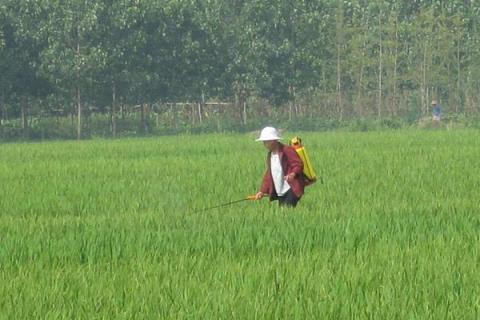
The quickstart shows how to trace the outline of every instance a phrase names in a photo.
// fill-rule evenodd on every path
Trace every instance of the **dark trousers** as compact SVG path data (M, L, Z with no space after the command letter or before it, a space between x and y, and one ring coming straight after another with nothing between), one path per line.
M279 206L290 207L294 208L297 204L300 199L295 195L291 189L289 191L282 196L278 196Z

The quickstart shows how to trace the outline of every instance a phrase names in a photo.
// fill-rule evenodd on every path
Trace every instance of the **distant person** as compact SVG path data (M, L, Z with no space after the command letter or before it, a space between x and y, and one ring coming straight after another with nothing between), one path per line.
M269 151L267 155L267 169L264 175L260 190L255 197L258 200L265 196L269 197L271 201L278 200L280 206L291 207L295 207L304 193L304 189L305 185L303 175L303 165L302 161L294 149L290 146L282 144L279 140L281 139L277 130L272 127L265 127L261 132L260 137L255 141L262 141L264 145Z
M441 110L440 106L436 100L432 100L432 111L433 121L438 122L441 120Z

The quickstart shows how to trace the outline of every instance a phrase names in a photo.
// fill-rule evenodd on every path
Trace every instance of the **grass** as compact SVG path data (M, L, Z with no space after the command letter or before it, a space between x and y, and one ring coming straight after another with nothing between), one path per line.
M217 210L193 213L198 209L241 198L256 191L265 167L265 150L248 135L212 135L135 139L0 145L0 319L108 319L256 319L346 319L478 319L480 311L480 278L477 271L480 263L479 166L479 131L397 131L378 133L300 133L323 183L309 187L297 210L283 210L267 201L241 203Z

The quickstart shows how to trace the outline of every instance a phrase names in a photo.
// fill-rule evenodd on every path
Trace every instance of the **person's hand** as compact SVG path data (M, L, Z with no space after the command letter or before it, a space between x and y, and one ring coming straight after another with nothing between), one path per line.
M292 182L295 178L295 176L296 176L294 172L293 172L289 174L284 177L285 181L289 182L288 183Z
M264 196L264 193L262 192L258 192L255 196L255 200L259 200L263 198L262 197Z

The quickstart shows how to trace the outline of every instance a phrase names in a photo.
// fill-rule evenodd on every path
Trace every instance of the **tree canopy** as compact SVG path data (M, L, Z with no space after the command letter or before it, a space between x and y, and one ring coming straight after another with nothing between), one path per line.
M431 99L439 99L446 111L467 114L479 113L480 69L477 62L480 55L478 30L480 3L472 0L436 1L353 0L347 1L321 0L118 0L3 0L0 5L0 107L16 115L28 113L27 109L47 113L53 108L76 113L81 128L82 109L87 105L104 111L115 110L115 99L131 105L185 102L204 102L210 99L233 102L237 108L253 97L267 101L273 107L287 107L291 112L339 118L360 117L418 117L429 113Z

